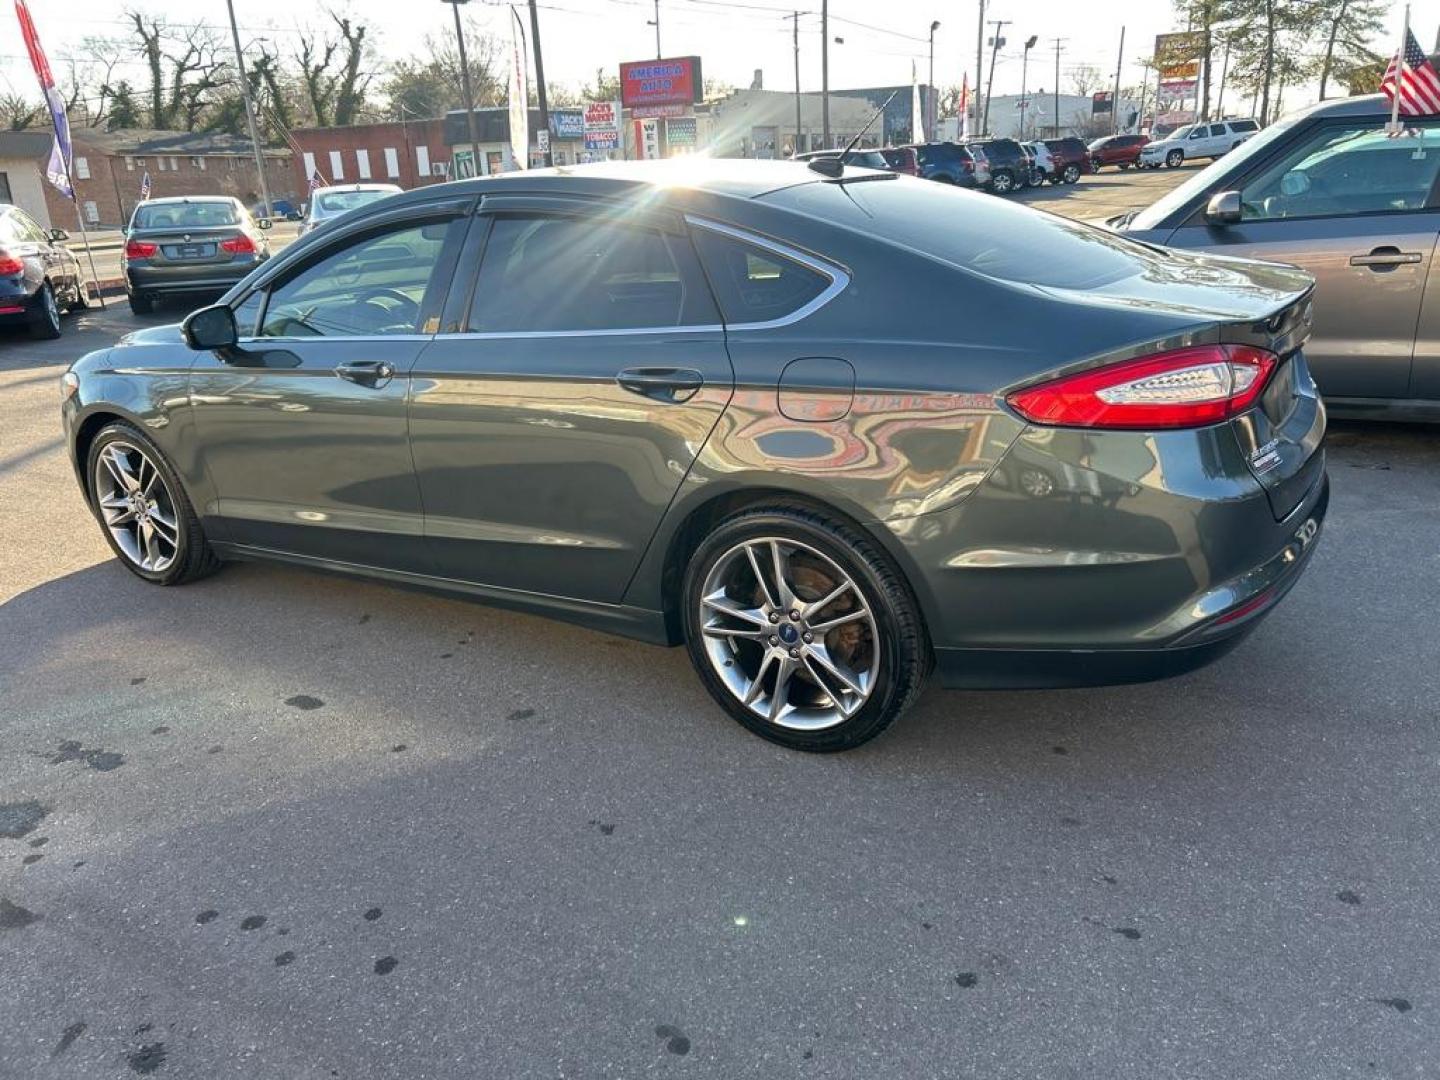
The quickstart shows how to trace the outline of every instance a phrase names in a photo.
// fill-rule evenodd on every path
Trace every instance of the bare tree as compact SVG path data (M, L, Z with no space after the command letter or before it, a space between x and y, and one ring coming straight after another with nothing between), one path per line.
M131 9L125 13L148 70L148 121L156 129L179 128L188 131L195 130L206 110L216 103L217 93L233 81L233 75L225 59L221 41L213 31L203 26L172 27L164 20Z
M374 76L372 51L367 40L367 27L349 17L326 11L339 34L338 38L322 38L315 34L302 34L297 57L307 99L315 123L322 126L353 124L359 120L363 109L365 93Z
M1069 75L1073 93L1080 96L1090 96L1095 90L1103 87L1107 82L1105 77L1096 66L1086 63L1074 65L1069 71Z
M26 130L34 126L47 111L42 101L8 90L0 93L0 122L10 131Z

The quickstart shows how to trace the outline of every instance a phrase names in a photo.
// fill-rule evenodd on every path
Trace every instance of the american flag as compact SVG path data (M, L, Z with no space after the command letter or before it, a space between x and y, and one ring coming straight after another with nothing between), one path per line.
M150 199L151 189L151 178L147 169L143 174L140 186L140 200L143 201Z
M313 171L310 177L308 186L310 191L312 192L321 187L325 186L325 182L318 170Z
M1407 29L1403 52L1397 52L1388 65L1381 82L1381 89L1392 102L1398 100L1398 113L1408 116L1440 114L1440 76L1411 32Z

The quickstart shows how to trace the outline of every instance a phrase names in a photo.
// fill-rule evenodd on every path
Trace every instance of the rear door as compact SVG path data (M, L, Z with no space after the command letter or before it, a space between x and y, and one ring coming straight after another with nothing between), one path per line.
M1374 121L1347 119L1319 124L1256 167L1240 184L1244 216L1239 223L1219 227L1209 224L1200 211L1165 241L1181 248L1204 249L1298 265L1316 277L1313 335L1305 353L1323 394L1346 398L1405 398L1409 393L1413 355L1422 296L1440 231L1434 192L1440 173L1440 124L1433 120L1413 121L1409 134L1390 139Z
M481 260L473 284L457 293L443 321L457 330L440 334L422 355L413 373L409 424L430 552L440 575L477 584L617 604L690 465L731 399L733 380L723 327L680 216L636 207L620 213L588 200L517 195L487 196L482 203L474 254Z
M468 224L472 199L453 199L399 211L340 234L236 305L241 339L238 350L200 354L191 370L190 391L205 466L217 495L216 508L231 542L322 560L422 573L432 570L424 542L420 495L410 454L406 410L411 368L435 330Z

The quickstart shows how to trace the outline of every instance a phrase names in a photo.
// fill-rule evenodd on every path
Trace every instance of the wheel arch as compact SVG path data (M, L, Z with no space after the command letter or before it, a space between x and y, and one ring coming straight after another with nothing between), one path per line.
M836 518L874 542L892 563L914 599L929 641L929 627L934 624L931 608L934 599L929 596L911 558L884 523L872 520L841 497L782 486L771 482L758 481L754 483L733 483L695 492L690 499L673 507L627 590L627 602L658 609L663 614L666 636L670 644L683 643L681 605L682 581L689 558L717 523L744 510L767 505L788 506Z

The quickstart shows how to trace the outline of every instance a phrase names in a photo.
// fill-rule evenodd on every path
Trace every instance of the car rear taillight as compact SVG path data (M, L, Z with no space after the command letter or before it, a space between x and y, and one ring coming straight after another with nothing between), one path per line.
M247 235L242 234L233 238L222 241L219 246L221 250L232 254L245 253L254 253L256 248L253 242Z
M8 276L24 273L24 262L4 249L0 247L0 276Z
M158 247L155 243L131 240L126 243L124 251L124 259L131 260L150 258L156 254Z
M1036 385L1007 396L1008 404L1029 421L1050 426L1127 429L1195 428L1229 419L1253 404L1260 396L1279 359L1267 350L1241 345L1208 345L1179 349L1106 366Z

